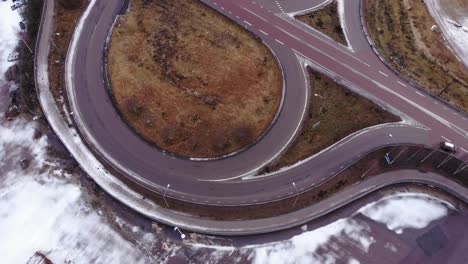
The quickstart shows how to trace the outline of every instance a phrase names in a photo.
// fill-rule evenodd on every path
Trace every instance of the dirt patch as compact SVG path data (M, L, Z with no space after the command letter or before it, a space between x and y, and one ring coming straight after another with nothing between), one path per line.
M265 169L265 173L277 170L283 167L291 165L312 155L322 150L349 135L364 128L384 123L398 122L401 119L387 112L371 101L353 92L337 83L325 75L308 68L311 90L311 96L309 102L309 109L307 119L304 123L300 135L284 155L277 161Z
M347 46L346 38L342 29L338 12L338 4L336 0L332 2L323 8L304 15L296 16L295 18L304 23L314 28L319 30L327 35L337 42Z
M440 97L463 110L468 112L468 71L447 46L439 29L432 28L436 23L428 11L423 1L364 0L364 12L367 29L377 49L390 66L404 76L415 82L431 93Z
M239 150L259 137L271 123L277 113L282 93L282 80L281 71L274 57L268 49L251 34L200 2L193 0L167 0L153 1L133 0L131 4L130 12L118 20L112 36L109 51L109 74L114 100L122 116L133 129L145 139L170 152L189 157L217 157Z

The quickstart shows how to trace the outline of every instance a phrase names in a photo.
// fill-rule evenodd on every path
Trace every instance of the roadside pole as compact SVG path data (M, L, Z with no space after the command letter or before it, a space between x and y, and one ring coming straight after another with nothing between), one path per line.
M294 181L293 183L292 183L295 189L296 193L297 194L294 202L292 208L294 208L299 198L299 194L300 195L296 185Z
M26 42L20 34L19 36L22 41L26 46L29 50L31 54L35 54L34 53L30 47Z
M166 187L165 191L163 195L163 198L165 202L167 207L169 208L170 207L165 197L168 190L170 186L170 185L169 183Z
M174 231L178 231L180 235L181 238L184 239L185 239L186 235L185 237L185 234L182 233L180 229L176 226L175 228L174 226Z

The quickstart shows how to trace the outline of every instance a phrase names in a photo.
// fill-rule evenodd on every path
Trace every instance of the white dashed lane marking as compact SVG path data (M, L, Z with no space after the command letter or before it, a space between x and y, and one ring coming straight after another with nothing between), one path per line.
M453 142L447 138L443 136L441 136L441 138L448 142Z
M388 75L381 71L378 72L384 76L388 77Z
M417 94L423 97L425 97L425 95L417 91L416 92Z
M397 81L397 83L404 87L407 87L405 84L399 81Z
M285 44L281 41L277 39L274 40L282 45L283 45Z

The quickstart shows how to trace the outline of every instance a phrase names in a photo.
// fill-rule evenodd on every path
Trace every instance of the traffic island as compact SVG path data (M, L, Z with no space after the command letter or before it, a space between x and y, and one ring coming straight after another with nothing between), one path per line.
M297 139L292 143L290 148L276 161L265 168L263 173L269 173L294 164L311 156L323 150L339 141L347 136L352 134L365 128L385 123L400 122L400 118L388 112L368 99L361 96L336 82L327 76L308 67L309 80L311 93L307 117L303 124L302 128Z
M296 16L294 18L324 33L335 41L346 46L347 46L347 41L341 25L340 19L338 11L338 2L335 0L329 4L318 10L315 10L309 13L304 14Z
M277 114L282 97L283 80L281 70L273 54L258 38L211 8L196 0L173 0L151 1L133 0L129 13L119 18L115 24L108 50L108 72L110 83L110 90L116 106L124 120L141 137L161 148L172 153L187 157L208 158L220 157L240 150L252 143L269 127Z

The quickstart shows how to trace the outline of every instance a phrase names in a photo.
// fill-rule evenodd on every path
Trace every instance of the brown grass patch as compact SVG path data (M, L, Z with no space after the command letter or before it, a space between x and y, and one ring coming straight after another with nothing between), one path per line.
M109 50L109 72L113 97L122 116L137 133L147 140L171 152L190 157L216 157L236 151L254 141L271 123L278 109L282 93L282 78L280 69L274 57L268 49L252 35L215 11L196 0L163 0L153 1L133 0L130 13L119 19L113 33Z
M347 46L347 42L343 30L341 26L340 20L338 12L338 6L337 1L334 1L321 9L313 12L295 17L295 18L304 23L314 28L319 30L327 35L337 42Z
M428 11L423 1L365 0L364 6L366 25L378 51L391 66L402 75L414 81L431 93L440 97L463 110L468 111L468 72L464 66L447 47L442 35L439 30L432 31L431 26L437 24Z
M322 150L349 135L364 128L384 123L397 122L401 119L385 111L380 107L369 100L347 89L326 76L309 68L308 69L312 94L309 101L309 107L308 118L305 122L299 136L293 144L283 156L273 164L266 168L266 172L277 170L283 167L291 165L312 155Z

